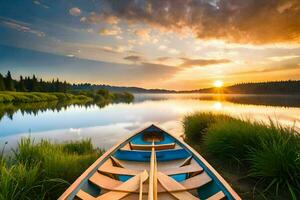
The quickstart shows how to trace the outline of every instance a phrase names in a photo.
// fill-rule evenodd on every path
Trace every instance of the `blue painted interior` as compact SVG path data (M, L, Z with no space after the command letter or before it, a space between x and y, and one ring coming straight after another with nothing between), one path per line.
M151 145L152 143L153 142L148 142L143 140L142 137L143 139L143 133L139 134L132 138L131 142L132 144L147 145ZM162 132L162 133L164 136L164 140L159 142L155 142L155 144L159 145L160 144L166 144L173 143L175 141L174 138L173 138L166 134Z
M124 160L133 161L144 162L148 162L150 161L151 151L137 151L127 150L123 150L119 149L114 155L117 159ZM165 150L157 151L156 153L156 157L157 161L167 161L180 159L184 159L189 157L191 155L184 149L175 149L171 150Z
M86 192L95 197L99 196L101 192L101 189L95 185L91 183L87 182L86 185L85 183L81 189Z
M206 199L210 197L215 194L221 190L215 182L214 180L213 182L211 182L197 189L198 194L201 200L202 199Z
M131 138L125 141L112 152L108 157L112 155L121 160L123 160L149 162L151 154L151 151L135 151L121 150L120 148L130 141L135 144L152 144L149 142L144 142L142 139L142 134L146 132L161 132L164 136L164 140L154 144L164 144L171 143L175 142L184 149L162 150L156 152L156 157L159 162L179 159L184 159L194 154L179 141L157 127L153 125ZM205 199L211 196L217 192L222 191L226 196L228 200L233 200L232 196L225 187L216 177L204 163L198 158L194 156L194 157L197 162L212 179L211 182L197 189L200 199ZM81 182L68 198L70 200L74 198L76 193L81 189L89 193L94 196L98 196L100 189L95 187L96 186L87 181L91 176L91 175L97 171L97 169L105 160L101 161L103 162L98 163L96 168L94 168L90 174ZM179 182L183 181L187 178L187 174L180 174L169 176ZM119 180L124 182L133 176L119 175Z
M118 178L120 181L124 182L133 177L134 176L128 175L119 175Z
M169 176L171 177L178 182L181 182L187 179L187 174L175 174L177 175L173 175Z

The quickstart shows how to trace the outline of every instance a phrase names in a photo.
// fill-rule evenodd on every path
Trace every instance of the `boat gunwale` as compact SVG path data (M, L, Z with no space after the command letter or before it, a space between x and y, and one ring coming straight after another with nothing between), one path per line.
M128 142L136 135L141 133L145 130L153 126L159 129L164 133L172 137L177 141L179 146L183 147L193 155L194 155L194 159L199 161L205 166L200 166L204 169L206 168L209 175L218 180L214 181L228 192L233 199L238 200L242 200L239 196L232 188L229 184L200 154L186 143L183 139L176 136L153 124L145 128L140 129L132 134L131 134L116 144L111 147L81 174L57 200L64 200L69 199L72 194L77 191L77 192L82 188L78 187L85 182L88 178L94 174L97 170L112 154L120 149L124 145ZM76 196L76 192L75 194L74 196Z

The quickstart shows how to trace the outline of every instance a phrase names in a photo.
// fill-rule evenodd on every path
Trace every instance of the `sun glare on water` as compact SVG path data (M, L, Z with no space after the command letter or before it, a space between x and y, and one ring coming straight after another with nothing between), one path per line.
M214 86L218 88L222 87L223 85L223 81L219 80L217 80L214 82Z

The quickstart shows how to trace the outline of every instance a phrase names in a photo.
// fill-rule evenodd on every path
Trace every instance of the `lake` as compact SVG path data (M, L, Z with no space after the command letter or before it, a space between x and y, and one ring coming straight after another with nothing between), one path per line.
M103 148L107 148L134 131L141 129L153 123L178 136L183 134L181 121L186 114L198 111L220 112L251 120L256 120L268 122L271 119L283 125L294 126L300 131L300 96L284 96L246 95L224 95L202 94L137 94L133 103L126 103L110 104L103 107L95 105L84 106L76 105L63 106L58 109L47 109L35 108L34 111L18 109L11 110L11 109L4 110L0 124L0 148L6 142L8 142L7 150L15 146L20 138L28 135L36 140L47 139L57 142L61 142L69 140L79 140L85 138L91 138L95 146Z

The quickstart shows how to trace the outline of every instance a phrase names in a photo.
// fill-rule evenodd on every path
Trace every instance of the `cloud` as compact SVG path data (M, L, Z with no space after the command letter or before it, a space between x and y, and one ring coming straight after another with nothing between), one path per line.
M185 30L190 29L198 38L205 39L218 39L233 43L254 44L283 43L300 43L300 0L277 0L273 1L251 0L246 1L238 0L214 1L196 0L167 0L163 1L151 0L146 1L142 0L125 0L121 1L115 0L106 0L105 2L108 9L103 15L116 17L123 20L127 20L128 23L141 23L149 25L165 31L186 32Z
M74 16L78 16L81 15L81 11L78 7L74 7L69 10L70 15Z
M15 20L4 18L0 17L0 26L1 26L15 30L21 32L30 33L36 35L38 37L44 37L47 35L44 32L36 30L32 28L31 28L29 24L25 23Z
M88 20L86 17L81 17L80 20L80 22L84 23L85 22Z
M270 67L266 67L261 69L253 70L242 71L230 74L233 75L247 75L256 74L267 73L276 72L292 70L300 70L300 65L295 63L293 64L289 64L277 66Z
M143 60L144 60L141 56L133 55L129 56L123 58L126 60L128 60L134 62L139 62Z
M39 1L35 0L34 2L33 0L33 3L46 9L49 9L50 7L44 4Z
M270 57L267 59L277 62L288 60L289 60L293 59L298 58L300 57L300 55L288 55L284 56L276 56Z
M161 45L157 48L160 50L164 51L164 50L168 52L170 54L179 54L180 53L177 49L171 48L168 47L164 45Z
M72 54L68 54L65 56L72 58L74 58L76 56Z
M179 50L173 49L172 48L167 51L171 54L179 54L181 52L177 51Z
M168 48L164 45L161 45L157 48L160 50L164 50Z
M86 18L85 22L92 24L105 22L107 24L114 25L118 24L120 20L119 19L119 18L113 15L110 15L103 13L98 14L94 12L92 12L90 16Z
M103 36L113 36L121 34L122 32L121 28L117 26L114 26L110 29L104 28L100 29L99 34Z
M172 57L160 57L156 58L156 60L162 62L172 59Z
M109 46L103 46L99 48L101 49L99 50L105 51L103 52L113 53L117 54L122 53L126 50L126 48L122 46L113 47Z
M118 24L119 20L117 17L113 16L106 16L108 17L103 17L104 21L108 24L112 24L110 25L114 24Z
M150 36L149 32L150 34L150 29L139 29L134 32L136 36L137 36L146 41L149 41L150 40Z
M181 58L183 62L180 66L183 67L187 67L200 66L204 66L220 64L230 63L231 61L227 59L193 59L185 58Z
M146 63L132 64L124 64L109 62L96 61L75 57L77 58L69 58L65 56L68 54L58 55L46 53L23 49L0 46L0 51L8 53L9 49L12 54L0 54L1 61L5 63L10 63L12 71L25 71L29 73L37 73L44 78L51 78L56 75L64 80L72 82L86 82L87 80L92 83L110 84L131 86L154 87L159 87L162 82L173 76L177 71L178 69L164 65ZM63 68L64 73L61 72ZM41 66L45 66L42 69Z

